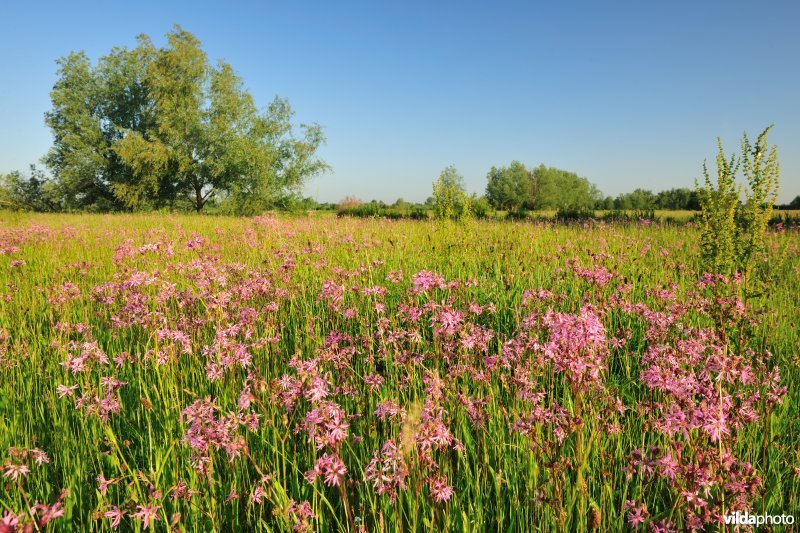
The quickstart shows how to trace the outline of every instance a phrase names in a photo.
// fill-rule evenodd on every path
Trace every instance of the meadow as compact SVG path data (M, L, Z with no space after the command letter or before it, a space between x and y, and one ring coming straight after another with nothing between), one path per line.
M33 215L0 212L0 531L509 531L732 531L722 517L737 511L771 515L800 514L800 309L797 303L800 239L795 229L769 229L767 259L772 277L765 291L745 302L719 296L718 285L735 283L700 272L697 228L687 225L472 221L464 224L323 217L228 217L163 215Z

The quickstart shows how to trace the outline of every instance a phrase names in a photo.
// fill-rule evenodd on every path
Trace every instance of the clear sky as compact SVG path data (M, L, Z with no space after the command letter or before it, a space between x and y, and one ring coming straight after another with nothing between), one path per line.
M135 46L135 36L145 32L160 46L175 22L199 37L211 59L225 59L239 72L259 105L266 106L276 94L290 99L298 121L322 123L329 141L321 153L335 171L311 182L305 192L321 201L335 201L352 194L362 198L424 200L440 170L453 163L465 177L469 192L483 192L488 168L519 160L532 167L543 163L579 173L610 196L642 186L656 191L675 186L690 186L701 175L703 159L713 160L719 135L728 151L738 148L743 131L753 138L766 126L776 124L769 140L778 146L782 186L780 201L789 201L800 193L800 1L776 1L452 2L175 2L3 2L0 6L0 173L25 168L46 153L52 139L43 121L56 71L55 60L73 50L84 50L95 60L115 46Z

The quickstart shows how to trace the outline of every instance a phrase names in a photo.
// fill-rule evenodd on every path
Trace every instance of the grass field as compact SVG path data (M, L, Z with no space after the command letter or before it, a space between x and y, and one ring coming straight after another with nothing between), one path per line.
M310 531L640 531L733 530L721 518L738 510L758 514L800 514L800 310L797 303L800 239L796 231L769 231L769 259L774 277L764 295L743 305L713 299L715 280L700 277L696 229L655 224L578 224L474 222L462 226L427 222L336 219L332 217L242 219L192 216L0 215L0 532L24 526L53 530Z

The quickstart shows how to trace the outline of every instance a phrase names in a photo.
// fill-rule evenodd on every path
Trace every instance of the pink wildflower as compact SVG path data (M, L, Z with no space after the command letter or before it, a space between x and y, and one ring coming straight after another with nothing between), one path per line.
M449 501L454 493L453 487L447 483L447 478L443 476L436 476L429 480L431 495L435 502L442 503Z
M122 510L115 506L111 506L110 510L103 513L103 516L112 519L111 523L111 527L115 529L120 525L122 517L126 514L126 510Z
M160 506L147 506L137 505L138 511L131 516L138 519L143 522L143 529L147 529L151 522L151 520L154 521L159 520L158 513Z
M96 477L98 484L98 489L102 495L107 495L107 490L109 485L115 483L115 480L107 480L102 473Z
M73 396L75 390L77 390L79 386L77 385L65 386L67 385L57 385L57 393L59 398L63 398L67 396Z
M17 464L10 463L5 465L4 470L4 476L9 478L16 483L19 479L24 477L32 471L25 465L21 464L17 465Z
M310 483L318 476L323 476L325 484L329 486L338 486L343 483L347 469L343 462L336 453L332 454L324 453L317 461L314 469L306 474L306 477Z
M643 524L649 519L650 515L646 509L645 503L636 507L635 502L627 501L626 504L626 508L629 509L628 518L628 522L634 529L638 527L638 525Z
M261 504L264 496L268 495L261 485L257 485L251 494L250 499L250 504Z
M5 511L4 515L0 520L0 533L14 533L19 525L21 520L25 517L25 514L23 513L16 515L9 511Z
M30 450L31 455L38 467L44 464L50 464L50 458L43 450L36 448Z

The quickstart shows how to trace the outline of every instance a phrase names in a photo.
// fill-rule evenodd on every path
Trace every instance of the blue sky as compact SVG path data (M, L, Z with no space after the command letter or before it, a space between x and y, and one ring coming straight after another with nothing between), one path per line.
M400 2L225 2L131 2L6 2L0 9L0 173L25 168L46 153L52 138L42 119L50 104L48 93L55 80L55 60L73 50L84 50L95 60L115 46L135 46L135 35L147 33L160 45L175 22L199 37L211 59L225 59L239 72L259 105L266 106L276 94L288 98L302 121L323 124L329 141L321 153L335 172L316 178L305 191L321 201L336 201L347 195L386 200L424 200L440 170L451 163L461 171L471 192L483 192L488 169L517 159L532 167L543 163L579 173L610 196L642 186L656 191L675 186L690 186L701 175L703 159L713 160L719 135L728 151L738 148L743 131L753 138L766 126L776 124L769 140L778 146L782 172L781 202L800 195L800 42L798 2Z

